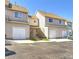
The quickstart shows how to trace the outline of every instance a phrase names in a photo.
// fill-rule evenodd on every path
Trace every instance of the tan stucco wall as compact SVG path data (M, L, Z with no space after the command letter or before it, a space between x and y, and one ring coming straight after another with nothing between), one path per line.
M38 24L38 19L34 19L32 18L30 19L29 17L29 24L33 26L38 26L39 22Z
M12 23L5 23L5 28L6 38L14 39L12 37L12 33L13 27L22 27L26 28L26 35L27 39L30 38L30 26L25 24ZM27 32L28 32L28 33L27 34Z

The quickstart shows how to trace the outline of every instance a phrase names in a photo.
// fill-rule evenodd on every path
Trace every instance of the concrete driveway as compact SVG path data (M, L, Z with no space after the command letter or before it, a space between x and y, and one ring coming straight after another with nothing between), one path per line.
M29 44L31 43L23 44L15 44L6 46L7 49L15 52L17 54L10 55L5 57L5 59L74 59L72 58L73 56L73 43L71 42L48 42L50 43L47 42L45 43L33 43Z

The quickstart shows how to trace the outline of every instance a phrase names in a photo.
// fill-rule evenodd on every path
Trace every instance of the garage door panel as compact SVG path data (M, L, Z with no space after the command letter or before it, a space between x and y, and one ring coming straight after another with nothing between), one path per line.
M49 39L57 38L56 37L56 30L49 30Z
M13 39L25 39L26 38L25 33L25 28L18 28L14 27L13 30Z
M62 31L62 37L63 37L67 36L67 31Z

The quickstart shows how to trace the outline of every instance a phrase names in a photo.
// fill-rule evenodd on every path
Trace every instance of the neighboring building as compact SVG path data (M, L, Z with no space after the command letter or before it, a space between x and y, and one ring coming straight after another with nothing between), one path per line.
M73 39L73 33L72 26L72 22L68 21L67 23L68 31L68 37L72 39Z
M49 13L41 11L37 11L36 16L39 20L39 27L42 32L45 36L45 37L49 39L58 38L66 37L67 35L67 20L66 20L63 18L59 16Z
M28 17L28 10L22 7L17 5L12 5L11 2L10 4L8 0L5 0L5 32L6 38L11 39L29 39L30 37L30 27Z

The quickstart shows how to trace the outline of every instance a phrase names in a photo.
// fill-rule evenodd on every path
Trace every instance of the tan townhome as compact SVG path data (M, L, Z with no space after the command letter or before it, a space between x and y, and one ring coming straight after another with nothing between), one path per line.
M15 4L16 5L14 5L10 3L9 4L9 0L5 0L5 35L7 39L29 39L30 37L30 27L28 17L28 10L25 8Z
M37 11L36 13L36 17L38 21L39 27L38 25L39 30L38 28L39 32L40 34L41 32L41 36L39 37L44 37L50 39L58 38L62 38L67 36L67 32L68 28L67 27L67 22L69 22L65 19L61 17L54 14L52 14L47 12L41 11ZM37 31L36 30L36 32L37 32Z
M30 26L30 34L31 32L30 37L38 39L45 38L50 39L59 38L63 38L67 36L68 27L67 26L67 22L69 22L65 19L61 17L54 14L49 13L42 11L37 11L35 15L36 16L29 16Z

